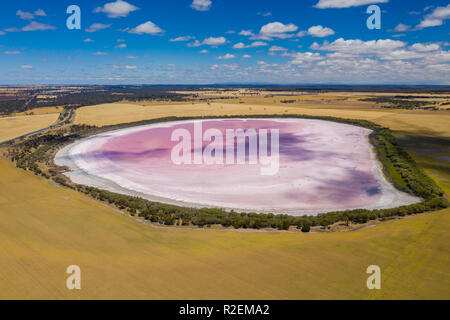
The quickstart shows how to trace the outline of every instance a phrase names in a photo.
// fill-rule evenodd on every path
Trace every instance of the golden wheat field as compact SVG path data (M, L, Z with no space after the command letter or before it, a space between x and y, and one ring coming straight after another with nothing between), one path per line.
M5 160L0 160L2 179L0 186L0 299L250 299L450 299L450 209L382 223L351 232L319 233L260 232L156 227L136 221L105 204L16 168ZM80 108L74 118L77 124L108 125L171 116L225 115L291 113L367 119L389 127L396 133L401 144L408 148L421 166L450 194L450 164L442 159L449 156L448 143L450 138L449 115L444 112L364 109L296 105L290 106L283 105L215 103L178 104L142 106L135 103L116 103ZM82 269L82 291L70 291L66 289L66 267L76 264ZM366 286L366 267L374 264L380 266L382 271L382 291L369 291ZM10 133L8 127L0 127L0 136Z
M48 114L32 115L27 115L7 117L0 118L0 142L6 141L13 138L47 127L56 122L59 116L59 113L52 113Z

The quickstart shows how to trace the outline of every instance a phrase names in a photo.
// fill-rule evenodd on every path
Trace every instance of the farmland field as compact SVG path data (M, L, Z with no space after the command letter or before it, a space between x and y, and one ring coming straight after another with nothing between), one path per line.
M49 113L51 114L28 115L15 116L7 117L0 118L0 142L6 141L13 138L47 127L55 123L59 116L59 113Z

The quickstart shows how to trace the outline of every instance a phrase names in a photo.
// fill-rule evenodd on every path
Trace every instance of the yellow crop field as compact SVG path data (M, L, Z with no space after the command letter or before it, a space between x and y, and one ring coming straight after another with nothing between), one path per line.
M0 142L2 142L31 132L47 127L56 122L59 116L59 113L54 113L50 114L35 115L25 116L19 116L0 118Z
M415 216L348 233L308 234L271 232L267 233L156 228L138 222L113 210L109 207L76 192L58 187L29 173L14 168L11 164L0 160L2 179L0 198L0 298L56 299L135 299L364 299L383 298L450 299L450 280L448 270L450 255L450 210ZM83 288L76 292L65 289L66 268L73 264L81 266ZM366 289L366 267L374 263L382 268L382 290L375 292Z
M298 105L270 104L206 103L184 104L152 105L143 106L139 104L123 103L115 103L79 108L76 113L75 123L102 126L173 116L204 116L268 114L302 114L316 116L331 116L336 117L369 120L397 131L414 132L450 137L450 114L446 111L419 111L376 109L359 109L352 107L351 103L347 106L336 106Z
M105 104L80 108L76 111L75 124L85 124L101 126L172 116L204 116L268 114L305 114L321 116L325 115L348 118L357 118L371 120L396 114L402 111L378 110L358 110L343 108L318 108L313 106L309 107L303 105L299 106L275 105L244 104L226 103L209 103L156 105L144 106L138 104L124 103L116 103L112 104Z
M13 114L11 116L33 115L53 114L60 114L63 110L65 108L61 107L43 107L41 108L37 108L31 109L27 111L19 113Z

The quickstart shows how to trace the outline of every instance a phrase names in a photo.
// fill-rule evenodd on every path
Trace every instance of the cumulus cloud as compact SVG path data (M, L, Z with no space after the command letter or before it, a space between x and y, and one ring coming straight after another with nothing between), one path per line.
M151 21L149 21L145 23L140 25L135 28L134 28L127 32L141 35L143 34L158 35L164 34L163 33L165 32Z
M335 34L334 30L331 29L331 28L320 26L322 25L317 25L319 26L314 26L310 27L307 31L300 31L298 34L299 37L302 37L308 35L315 37L323 38Z
M396 32L402 32L409 31L411 28L411 26L400 23L401 24L399 24L395 27L393 31Z
M127 45L125 44L122 44L115 46L115 48L122 49L128 48L127 47Z
M36 17L34 16L39 16L43 17L47 16L44 10L40 9L38 9L33 13L29 12L25 12L21 10L16 11L16 15L20 17L20 19L27 20L32 20Z
M419 25L415 28L419 29L422 29L430 27L440 26L443 25L445 20L450 19L450 4L445 7L439 7L435 8L433 12L430 14L426 15Z
M246 59L250 59L251 57L251 55L245 54L247 55L243 55L242 58Z
M287 51L287 49L283 47L279 46L272 46L269 50L270 52L274 52Z
M252 48L265 46L269 45L265 42L261 41L255 41L250 44L246 45L245 44L241 42L234 45L233 48L235 49L239 49Z
M232 54L225 54L224 56L220 56L216 59L223 60L227 60L236 58L236 56Z
M29 12L25 12L21 10L18 10L16 13L16 15L20 17L20 19L26 20L30 20L34 19L34 15L33 14Z
M240 33L239 31L239 35L246 36L252 36L254 35L252 31L253 30L242 30Z
M96 24L92 24L89 28L85 29L85 31L91 33L96 32L100 30L106 29L111 27L111 24L110 24L94 23Z
M197 40L193 43L187 45L191 47L199 47L203 45L208 45L213 47L217 47L217 46L226 44L227 43L227 39L224 37L210 37L205 39L201 42Z
M83 42L88 43L90 43L95 42L95 41L89 38L88 38L84 40L83 41Z
M239 69L239 65L235 64L216 64L212 66L211 65L211 70L223 69L227 69L233 71Z
M280 22L273 22L263 26L260 30L259 35L252 35L251 39L268 40L273 40L273 38L285 39L290 38L295 36L292 32L296 32L299 28L293 24L284 24Z
M386 3L390 1L388 0L319 0L319 1L314 7L321 9L334 8L345 8L361 6L370 4L381 3Z
M132 70L136 70L137 68L137 66L133 65L113 65L112 68L115 69L119 69Z
M364 41L359 39L353 40L347 40L340 38L331 43L325 41L321 46L317 42L312 44L311 49L315 50L328 51L333 51L341 53L352 54L375 54L389 52L406 46L406 43L401 41L388 39L383 40L383 39L378 40Z
M184 42L189 41L193 39L195 39L195 37L193 36L181 36L179 37L170 39L169 41L172 42Z
M115 18L126 17L132 12L139 10L139 8L125 1L119 0L118 0L114 2L107 3L102 7L98 7L93 11L96 13L102 12L106 14L110 18Z
M31 22L31 23L21 29L23 31L38 31L55 30L56 28L56 27L46 24L41 23L34 21Z
M38 16L42 16L43 17L47 16L46 12L42 9L39 9L35 11L34 14L34 15Z
M266 64L258 71L266 74L279 75L281 79L293 79L309 81L346 83L344 82L359 83L450 83L450 65L450 52L442 49L443 43L417 43L410 45L404 42L387 39L374 41L350 40L339 39L332 43L325 42L321 45L315 43L310 49L324 52L284 52L283 56L292 58L287 64L278 66Z
M210 0L194 0L191 5L191 9L192 8L198 11L207 11L211 8L212 4L212 1Z

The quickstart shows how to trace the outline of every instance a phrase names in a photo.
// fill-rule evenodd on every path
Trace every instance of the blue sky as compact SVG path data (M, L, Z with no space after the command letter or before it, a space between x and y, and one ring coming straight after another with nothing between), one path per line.
M381 0L377 1L363 0L170 0L163 1L143 0L118 0L30 1L17 0L2 3L0 15L0 84L200 84L234 82L263 83L410 84L450 84L450 54L449 50L450 22L450 5L448 0ZM365 11L371 3L381 7L381 30L369 30L365 24L369 16ZM68 30L66 9L70 5L78 5L81 9L81 30Z

